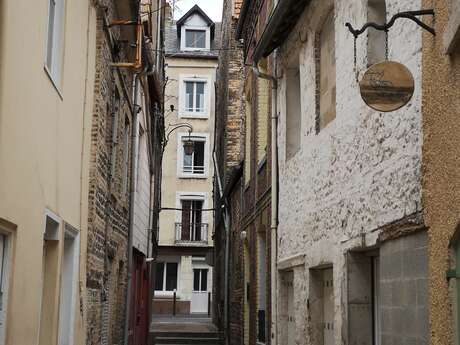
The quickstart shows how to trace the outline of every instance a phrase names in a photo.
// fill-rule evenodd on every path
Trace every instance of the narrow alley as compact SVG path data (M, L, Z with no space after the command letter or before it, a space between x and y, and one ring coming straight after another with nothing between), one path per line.
M0 0L0 345L458 345L460 341L460 0L15 0Z

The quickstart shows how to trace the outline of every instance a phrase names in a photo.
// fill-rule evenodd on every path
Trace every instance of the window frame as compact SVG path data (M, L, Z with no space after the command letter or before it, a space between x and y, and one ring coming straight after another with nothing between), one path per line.
M178 133L177 140L177 176L180 178L192 178L205 179L209 177L209 153L210 137L208 133L191 133L190 136L192 139L192 141L204 141L204 169L203 173L194 173L184 172L184 147L183 143L189 138L189 133ZM197 138L199 140L193 140Z
M203 201L202 209L208 209L209 207L208 197L208 193L204 192L189 192L181 191L176 193L176 210L177 208L175 219L175 223L182 223L182 201ZM201 241L205 241L209 242L209 217L208 212L202 211L201 218L201 224L207 224L208 227L206 233L206 238L202 237Z
M46 36L44 54L44 69L48 77L61 98L63 97L61 88L62 86L62 79L64 61L65 33L66 0L48 0L48 9L46 25ZM51 20L51 3L54 2L53 20Z
M179 94L179 109L178 118L185 118L209 119L210 115L211 107L211 103L210 101L212 89L208 86L211 84L211 77L207 75L180 75ZM188 111L186 108L186 82L191 82L195 83L194 86L193 101L195 105L196 99L196 83L204 82L204 107L202 112L192 111Z
M162 290L156 290L156 289L155 285L153 288L154 292L155 295L160 296L170 296L174 294L174 291L179 291L180 273L180 262L172 260L161 260L156 263L156 265L160 264L160 263L164 265L163 272L163 283ZM166 290L166 282L167 270L168 264L177 264L176 285L176 289L170 290Z
M211 35L210 28L209 26L201 25L182 25L181 29L181 33L180 47L181 51L209 51L211 47ZM205 48L201 48L187 47L186 44L186 32L187 30L196 31L205 31Z
M188 49L194 49L198 50L206 49L206 30L205 28L201 29L197 29L187 28L185 30L185 48ZM195 33L200 33L204 34L204 45L203 47L189 46L187 44L187 34L192 32ZM194 43L197 43L199 41L194 41Z

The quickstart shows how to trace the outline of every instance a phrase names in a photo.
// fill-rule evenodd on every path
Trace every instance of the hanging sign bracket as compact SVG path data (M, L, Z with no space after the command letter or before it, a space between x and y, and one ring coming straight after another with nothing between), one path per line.
M436 35L434 28L431 27L421 21L417 16L421 16L428 15L434 16L435 14L433 9L425 9L427 10L411 11L401 12L394 15L389 22L382 25L377 24L373 22L369 22L365 24L362 28L358 30L353 28L353 26L348 22L345 24L353 35L356 38L363 33L370 27L380 31L388 32L390 28L394 25L396 19L403 18L409 19L413 21L421 27L432 34L432 35Z

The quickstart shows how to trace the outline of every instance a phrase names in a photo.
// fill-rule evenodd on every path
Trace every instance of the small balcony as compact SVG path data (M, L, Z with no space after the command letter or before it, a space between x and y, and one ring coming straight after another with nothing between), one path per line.
M180 222L175 224L175 243L178 245L194 246L207 245L208 243L208 224L204 223L190 223Z

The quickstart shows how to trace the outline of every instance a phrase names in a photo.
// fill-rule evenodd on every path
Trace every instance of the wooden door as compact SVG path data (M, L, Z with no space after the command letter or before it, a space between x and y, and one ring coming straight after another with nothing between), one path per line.
M333 268L330 269L325 269L323 272L323 341L324 339L323 345L334 345L334 319L333 280Z

